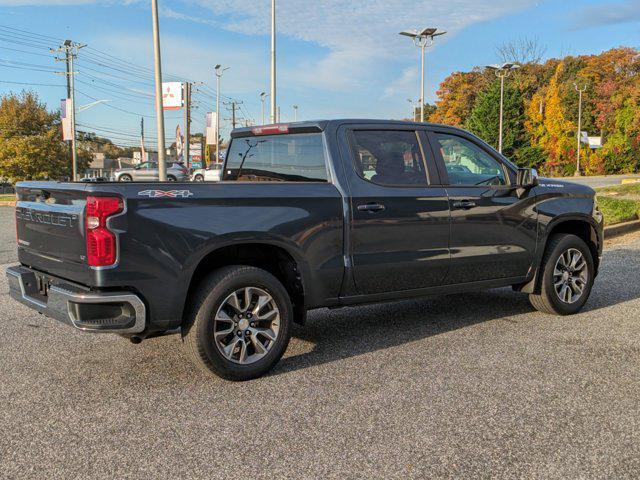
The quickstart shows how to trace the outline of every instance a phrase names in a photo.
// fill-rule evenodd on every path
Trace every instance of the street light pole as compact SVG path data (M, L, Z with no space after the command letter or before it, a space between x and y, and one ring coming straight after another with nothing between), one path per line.
M500 96L499 119L499 130L498 149L499 153L502 153L503 147L503 122L504 100L504 86L505 78L515 69L520 68L520 65L512 63L505 63L501 65L489 65L487 68L494 70L497 77L500 78Z
M407 99L407 100L410 104L412 109L411 113L411 117L414 122L416 121L416 106L414 103L413 99Z
M216 163L219 162L219 149L220 137L219 133L220 127L220 84L221 78L225 70L226 70L230 67L223 68L220 64L215 65L216 85L216 144Z
M154 66L155 88L155 105L157 124L158 163L158 167L159 181L167 181L165 155L165 135L163 109L162 84L161 61L160 39L159 34L158 7L157 0L152 0L152 14L153 30L154 52Z
M277 116L276 107L276 0L272 0L271 3L271 82L270 115L271 123L276 123L276 114Z
M425 99L425 51L427 39L426 38L421 40L419 43L421 48L421 82L420 105L420 110L421 122L425 122L425 111L424 107Z
M439 32L437 28L426 28L421 31L411 30L400 32L400 35L407 36L413 39L414 45L421 48L421 76L420 101L420 114L421 122L425 122L425 56L426 48L432 46L434 42L434 37L443 35L447 32L443 31Z
M586 90L586 84L582 87L578 87L577 83L574 83L574 88L579 94L579 105L578 120L577 143L577 160L576 167L575 176L581 176L580 167L581 141L581 136L582 114L582 102L583 94Z
M262 110L262 125L266 124L265 123L265 103L266 97L269 97L269 94L265 92L262 92L260 95L261 104Z

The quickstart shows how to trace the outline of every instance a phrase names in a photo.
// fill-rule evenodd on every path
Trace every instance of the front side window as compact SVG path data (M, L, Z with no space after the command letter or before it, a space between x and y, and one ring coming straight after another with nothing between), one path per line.
M232 180L248 182L273 181L304 182L327 182L327 174L323 141L320 133L297 134L243 137L233 139L229 148L225 167L223 180Z
M356 152L355 167L358 174L367 181L386 186L425 186L426 178L423 159L419 142L415 131L400 131L368 130L366 131L353 131Z
M439 146L449 178L449 184L454 185L477 186L500 185L506 185L507 181L503 165L475 144L459 136L439 133L434 134L439 142Z

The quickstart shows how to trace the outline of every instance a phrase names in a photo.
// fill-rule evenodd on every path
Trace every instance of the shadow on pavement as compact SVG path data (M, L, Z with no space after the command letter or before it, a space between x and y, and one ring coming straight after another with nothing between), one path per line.
M274 375L335 361L389 348L488 321L501 320L512 323L519 323L514 316L535 312L526 295L514 292L507 288L487 291L445 296L431 297L421 299L311 312L306 326L294 326L293 337L312 344L310 351L283 358L273 371ZM638 249L615 249L606 252L596 284L584 311L598 310L640 298L640 257Z

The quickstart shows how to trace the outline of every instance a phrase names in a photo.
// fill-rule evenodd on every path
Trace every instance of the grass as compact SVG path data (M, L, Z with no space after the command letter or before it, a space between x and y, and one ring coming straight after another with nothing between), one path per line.
M16 197L15 198L15 194L0 194L0 201L15 201Z
M605 196L598 196L598 203L603 214L606 226L633 220L640 218L640 201L637 201L626 199L613 198Z
M640 200L640 183L635 183L631 184L627 184L607 187L599 188L597 193L600 195L616 197L622 197L630 199L635 199Z
M605 225L611 225L633 220L640 218L640 184L626 184L600 188L597 189L597 200L605 220Z

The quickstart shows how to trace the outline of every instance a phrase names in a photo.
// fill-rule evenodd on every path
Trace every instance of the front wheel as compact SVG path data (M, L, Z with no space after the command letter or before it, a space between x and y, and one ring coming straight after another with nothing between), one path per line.
M203 175L199 174L198 174L194 177L194 181L199 182L203 182L204 180L204 179Z
M247 266L229 266L216 271L204 280L191 300L190 311L183 329L183 336L186 348L197 364L225 379L239 381L257 378L271 369L280 359L287 347L291 334L292 306L286 289L274 276L264 270Z
M120 182L130 182L132 181L132 177L131 176L127 174L124 174L120 176L118 180Z
M559 234L551 237L548 243L541 269L542 277L540 294L531 294L529 298L533 306L538 310L545 313L560 315L571 315L580 311L588 299L592 288L595 276L594 260L591 251L585 242L577 236L568 234Z

